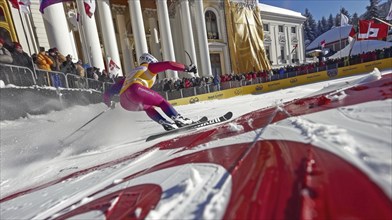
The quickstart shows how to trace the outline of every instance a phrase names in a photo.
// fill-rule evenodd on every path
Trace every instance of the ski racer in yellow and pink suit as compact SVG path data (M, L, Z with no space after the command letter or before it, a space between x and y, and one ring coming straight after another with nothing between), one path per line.
M135 68L122 79L116 83L104 93L103 98L104 102L107 106L111 106L111 98L116 94L120 94L120 103L123 108L130 111L145 111L150 118L163 126L165 130L171 130L189 124L193 123L193 121L183 117L174 109L172 105L156 92L150 89L155 82L157 73L167 70L183 71L188 72L197 72L195 65L186 66L183 64L171 61L160 62L150 54L144 53L139 59L140 66ZM172 119L175 123L167 121L154 107L159 107L168 117Z

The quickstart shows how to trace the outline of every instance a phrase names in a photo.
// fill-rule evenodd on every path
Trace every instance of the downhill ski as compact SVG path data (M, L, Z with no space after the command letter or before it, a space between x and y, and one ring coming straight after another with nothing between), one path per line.
M157 139L158 138L163 137L167 135L181 133L181 132L199 128L206 126L223 122L231 119L233 115L233 113L232 112L228 112L224 115L213 119L208 120L207 117L204 117L197 121L197 122L187 126L181 127L177 129L166 131L160 133L154 134L146 138L146 142Z

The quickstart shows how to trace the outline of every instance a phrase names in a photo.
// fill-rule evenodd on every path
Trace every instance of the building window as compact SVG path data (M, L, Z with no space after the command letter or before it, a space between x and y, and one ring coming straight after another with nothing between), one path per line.
M263 24L263 27L264 31L269 31L269 25L267 24Z
M285 60L284 46L280 46L280 59L282 62L283 64Z
M278 28L279 32L282 33L283 33L283 25L279 25Z
M214 12L210 10L207 10L205 14L205 20L206 24L207 34L208 39L219 39L218 27L217 20L216 16Z
M295 34L296 32L296 27L291 27L291 33Z
M218 53L212 53L214 54L210 54L211 66L212 73L214 76L217 75L219 76L222 75L221 61L220 54Z
M270 46L265 46L265 52L267 57L269 61L271 60L270 57Z

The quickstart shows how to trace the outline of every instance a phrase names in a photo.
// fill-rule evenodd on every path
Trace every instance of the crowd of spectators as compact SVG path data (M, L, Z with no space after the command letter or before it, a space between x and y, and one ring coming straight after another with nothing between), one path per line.
M24 51L20 43L16 42L12 42L11 44L7 44L4 40L0 38L0 63L9 64L13 65L18 66L26 67L32 70L36 69L37 70L52 71L61 72L65 74L73 74L78 76L82 78L86 78L98 80L104 82L113 82L114 76L108 73L105 69L100 72L100 68L94 67L84 63L80 60L74 62L72 55L69 54L65 56L55 47L50 49L46 51L45 48L41 47L38 53L35 53L30 56Z
M336 59L320 59L319 62L309 63L293 66L288 64L284 67L272 69L268 71L267 70L237 74L228 74L216 75L213 77L198 77L178 79L177 80L171 79L163 79L153 88L157 91L173 91L193 87L200 87L208 85L217 85L221 83L237 81L245 82L242 85L249 85L252 81L263 82L290 77L288 74L299 75L310 74L324 70L328 66L337 66L342 67L385 58L392 57L392 48L384 48L386 49L372 51L347 57Z
M341 67L371 61L388 57L392 57L392 47L383 49L337 59L321 59L317 62L293 66L289 65L279 68L268 70L238 74L225 74L208 77L197 77L177 79L163 79L154 85L153 89L157 91L162 91L166 92L195 87L203 87L209 85L214 85L219 86L223 83L233 81L245 82L241 85L247 85L252 83L252 81L263 82L285 78L289 77L289 74L299 75L308 74L324 70L328 66L333 65ZM18 42L14 42L10 45L6 44L4 40L0 38L0 63L3 63L26 67L32 69L61 72L66 74L68 73L76 75L82 78L86 78L93 79L104 82L113 82L116 78L108 73L105 69L101 71L97 68L84 63L80 60L74 62L72 56L69 54L65 56L59 52L57 48L51 48L47 51L41 47L40 52L31 56L24 52L22 47Z

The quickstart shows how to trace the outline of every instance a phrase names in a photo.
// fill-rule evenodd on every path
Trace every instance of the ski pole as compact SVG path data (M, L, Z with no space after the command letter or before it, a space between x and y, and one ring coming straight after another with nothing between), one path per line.
M104 110L102 112L98 114L87 122L72 133L70 134L62 140L59 141L62 143L67 139L80 130L86 126L100 116L109 110L114 109L115 105L115 102L111 102L111 106Z
M193 61L191 57L187 51L185 49L185 52L188 56L190 60L191 64L193 64Z

